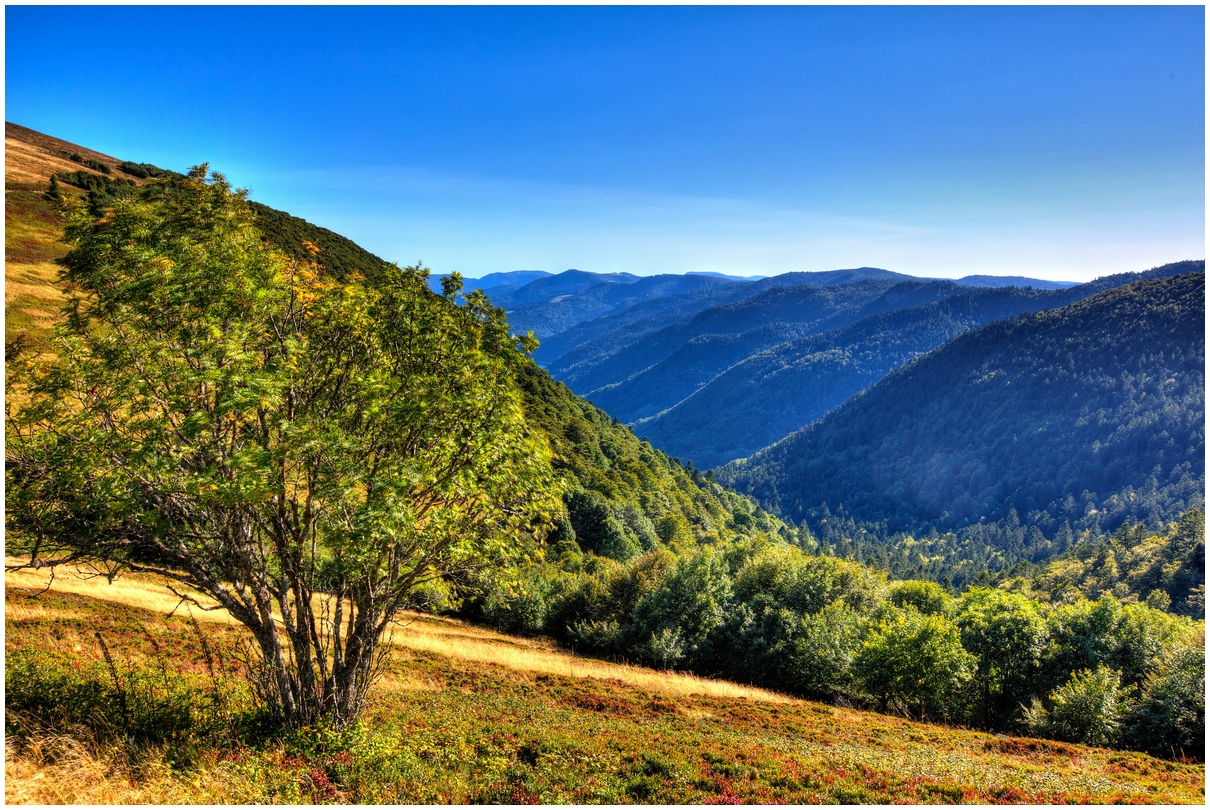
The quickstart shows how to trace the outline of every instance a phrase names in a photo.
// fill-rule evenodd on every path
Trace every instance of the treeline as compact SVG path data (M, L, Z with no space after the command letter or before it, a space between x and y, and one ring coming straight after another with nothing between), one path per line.
M1053 604L1075 601L1083 598L1094 599L1109 593L1124 602L1144 601L1153 607L1196 618L1205 615L1205 517L1202 509L1192 509L1161 533L1150 532L1143 524L1125 525L1109 538L1087 538L1044 566L1024 564L1001 577L1001 587Z
M807 553L764 532L721 542L650 551L622 563L587 551L566 536L552 543L543 559L463 607L462 614L509 632L546 635L579 652L740 681L796 695L979 728L1141 750L1163 757L1201 757L1204 745L1204 624L1166 613L1143 602L1126 603L1107 592L1098 599L1051 605L1006 590L975 587L956 598L934 582L887 580L886 575L859 564Z
M1028 516L1033 523L1023 522L1014 508L999 521L984 521L955 530L940 531L934 526L914 531L889 532L887 522L859 521L841 505L834 513L826 504L806 511L794 535L796 543L808 552L830 555L874 566L899 579L927 579L958 590L972 584L987 585L1009 576L1032 576L1053 559L1066 556L1099 573L1095 576L1078 575L1086 584L1078 588L1082 594L1094 599L1102 590L1116 588L1118 597L1145 596L1157 586L1168 590L1173 611L1197 615L1201 613L1189 590L1204 581L1201 540L1186 541L1173 522L1151 521L1152 526L1127 519L1113 535L1100 531L1099 525L1073 529L1073 521L1066 517L1060 522L1038 512ZM1136 556L1150 555L1146 571L1166 570L1161 584L1156 578L1132 575L1126 586L1113 578L1105 588L1097 588L1124 553L1130 562L1120 572L1137 572ZM1162 495L1153 484L1140 492L1127 486L1120 501L1145 503ZM1186 498L1193 513L1202 513L1202 493L1192 484ZM1067 561L1055 576L1060 583L1077 576L1074 562ZM1106 550L1115 547L1116 551L1105 565ZM1187 517L1181 517L1180 526L1187 526ZM1122 551L1123 544L1135 550Z

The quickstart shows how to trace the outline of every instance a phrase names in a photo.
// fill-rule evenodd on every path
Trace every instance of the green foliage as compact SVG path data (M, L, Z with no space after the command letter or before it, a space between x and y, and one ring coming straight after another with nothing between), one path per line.
M399 611L415 603L418 586L441 577L459 577L518 558L522 539L544 532L555 502L545 444L528 429L513 379L525 359L499 311L473 293L462 306L430 293L424 269L385 267L381 287L329 283L311 263L292 261L266 244L243 197L202 165L181 180L145 186L134 196L116 199L103 217L69 200L66 238L74 249L61 261L73 295L70 316L60 331L55 365L19 380L29 405L9 414L7 447L9 549L27 553L33 566L85 561L157 571L208 594L251 630L259 647L258 694L278 719L296 726L327 717L339 726L356 718L376 670L380 636ZM273 612L283 617L290 652L283 649Z
M1187 511L1162 533L1149 532L1143 524L1125 524L1111 537L1077 543L1071 550L1048 562L1039 570L1004 578L1004 586L1047 602L1058 603L1078 597L1096 600L1103 594L1111 594L1124 601L1144 600L1152 607L1194 617L1204 613L1205 560L1205 517L1202 509L1194 508Z
M983 587L972 588L956 599L931 581L901 581L887 585L885 575L853 562L810 555L779 539L756 535L680 550L661 549L620 564L565 539L546 551L545 564L530 566L502 599L494 596L480 613L497 627L553 637L577 650L744 682L791 694L852 703L1002 731L1017 731L1049 721L1046 708L1021 709L1065 687L1074 672L1106 666L1121 674L1122 690L1152 689L1151 720L1142 719L1115 743L1127 747L1150 745L1148 736L1170 717L1187 727L1196 727L1189 669L1176 669L1177 651L1201 644L1200 625L1138 603L1124 605L1111 597L1050 608L1017 593ZM544 627L533 619L545 611Z
M775 533L789 535L790 530L780 521L691 468L684 467L639 439L627 428L573 394L534 363L525 364L517 370L517 381L524 397L526 415L532 428L547 436L553 456L552 465L560 476L569 533L584 550L602 554L608 541L609 556L622 561L666 545L687 550L695 544ZM569 535L562 529L560 539Z
M954 601L943 587L934 582L915 580L894 582L890 589L889 598L892 603L901 608L912 606L921 613L927 615L947 615Z
M161 657L150 666L117 659L105 645L103 659L67 665L46 650L23 648L5 655L5 730L10 735L23 736L49 729L65 732L83 726L101 738L126 740L137 745L173 743L222 734L246 707L246 696L217 679L185 675Z
M1130 746L1160 757L1198 756L1205 743L1205 639L1203 633L1170 651L1159 666L1149 674L1143 683L1140 696L1127 721L1126 736Z
M1129 709L1128 701L1120 686L1118 673L1101 664L1094 670L1084 670L1073 674L1069 681L1049 696L1049 710L1036 701L1026 713L1026 723L1035 734L1065 741L1112 747L1117 742L1122 721Z
M148 163L138 163L130 161L125 161L119 164L118 169L126 174L143 179L151 178L160 179L180 179L184 176L175 171L163 169Z
M552 584L531 570L520 581L497 585L487 596L483 608L483 619L506 632L521 634L540 634L547 625Z
M1019 595L995 589L971 588L956 605L956 623L960 630L963 646L974 655L977 665L974 682L978 690L981 720L985 727L1003 727L1011 724L1022 695L1030 694L1047 638L1045 622L1040 614L1037 604Z
M690 663L709 659L712 653L710 646L710 636L722 622L731 586L724 560L713 548L705 547L677 561L658 588L644 596L635 607L635 616L630 632L635 639L648 644L650 660L667 665L668 650L674 650L676 661L683 657Z
M916 708L921 720L930 712L946 713L950 698L973 674L975 658L963 648L957 626L942 616L922 614L913 607L892 610L867 636L853 662L854 673L862 688L879 701L884 711L891 707Z
M1152 609L1142 604L1123 605L1111 595L1105 595L1096 602L1081 601L1055 608L1047 617L1049 642L1043 656L1041 692L1045 692L1062 684L1072 672L1083 669L1094 669L1103 664L1118 672L1127 687L1139 687L1147 675L1162 659L1165 651L1185 642L1194 631L1191 622Z
M88 198L94 214L99 214L100 207L109 204L114 200L131 193L134 187L134 183L128 179L103 176L87 171L79 170L74 172L52 175L52 181L60 181L89 192Z
M91 158L87 158L78 153L63 153L70 160L77 163L106 175L111 173L110 167L106 164Z

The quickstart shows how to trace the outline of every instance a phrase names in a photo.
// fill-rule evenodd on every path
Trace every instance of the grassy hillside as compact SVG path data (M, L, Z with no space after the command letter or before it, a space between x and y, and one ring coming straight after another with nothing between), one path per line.
M134 164L10 123L6 123L6 247L6 344L20 342L36 350L46 351L50 330L59 317L59 308L63 301L55 260L65 254L68 249L58 241L62 233L62 220L54 202L45 195L52 175L62 177L81 173L111 183L119 181L133 187L149 182L146 169L158 174L163 171L147 164ZM345 279L354 271L372 280L378 277L383 261L339 234L259 203L252 203L265 237L289 255L300 255L304 240L321 247L323 264L336 278ZM83 196L86 191L62 181L59 193ZM98 174L92 167L72 159L72 155L109 169L108 175Z
M999 321L968 332L899 369L823 419L746 460L723 468L721 477L794 518L825 501L867 521L885 521L890 529L923 525L956 526L1011 517L1053 532L1065 520L1072 526L1112 531L1128 517L1158 527L1202 500L1204 483L1204 272L1117 287L1061 309Z
M240 631L217 613L165 616L178 601L161 586L133 577L81 580L62 573L45 593L46 580L27 573L6 576L6 800L11 803L557 803L866 803L1125 802L1202 804L1204 797L1204 766L1156 760L1145 755L951 729L798 700L724 683L576 658L542 644L422 616L395 632L394 649L365 721L341 735L306 730L275 741L258 736L234 654Z
M5 143L5 281L6 346L23 344L38 352L49 350L47 338L50 329L59 316L59 308L64 300L57 281L58 267L53 262L67 251L57 241L62 231L62 221L53 203L44 196L51 174L74 172L81 167L66 156L75 153L116 167L119 161L83 148L6 122Z

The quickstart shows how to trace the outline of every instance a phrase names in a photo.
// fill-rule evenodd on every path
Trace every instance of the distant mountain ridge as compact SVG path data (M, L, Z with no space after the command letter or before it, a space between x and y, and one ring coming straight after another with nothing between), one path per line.
M899 368L822 419L746 459L719 469L720 478L792 520L825 502L867 521L883 522L889 531L912 526L956 526L1013 515L1050 533L1062 523L1110 531L1127 518L1156 526L1204 502L1204 440L1205 270L1118 286L1062 308L1005 319L968 331Z
M953 293L916 306L902 298L903 307L873 314L842 328L789 341L748 355L694 390L677 389L670 366L677 354L593 399L608 410L621 389L642 384L646 376L659 375L655 382L674 395L685 395L662 412L635 422L636 431L670 454L689 459L703 469L749 455L818 418L877 381L895 367L973 327L1010 316L1063 306L1125 282L1182 274L1202 266L1196 263L1177 263L1141 273L1113 276L1064 289L1044 290L1016 286L986 287L931 287ZM717 368L730 359L721 349L710 356ZM911 286L905 282L887 293Z
M1028 287L1044 290L1056 290L1076 286L1078 282L1040 280L1019 276L968 275L956 280L956 283L966 286L979 287L1003 287L1007 286Z

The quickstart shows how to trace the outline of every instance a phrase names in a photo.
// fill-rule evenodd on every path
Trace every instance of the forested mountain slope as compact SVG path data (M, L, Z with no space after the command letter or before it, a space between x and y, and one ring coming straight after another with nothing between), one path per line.
M794 287L775 290L731 307L720 307L704 312L693 326L715 331L690 338L666 357L623 380L584 394L598 405L628 422L660 413L682 401L736 363L775 346L843 326L868 315L943 299L963 289L949 281L903 281L871 296L872 287ZM690 455L698 466L712 466ZM669 336L676 340L677 331L669 329ZM758 446L765 446L783 432ZM753 321L761 325L745 329Z
M674 456L690 459L700 468L712 467L749 455L824 415L904 362L949 340L967 329L1013 315L1064 306L1124 280L1120 275L1065 289L1046 290L1010 287L962 289L940 301L869 316L847 327L784 343L759 353L750 354L665 411L635 424L635 430ZM617 387L626 389L651 376L649 385L680 393L674 383L677 354ZM1200 263L1187 262L1127 276L1134 281L1202 268ZM712 353L716 368L732 358L721 346ZM612 398L603 395L596 402L611 411ZM718 344L723 340L704 338L698 340ZM604 392L616 396L618 388Z
M979 287L1002 287L1007 286L1030 287L1041 290L1062 289L1069 287L1076 286L1077 282L1050 281L1017 276L968 275L956 280L956 283L966 286Z
M1204 272L1124 285L1060 309L1003 320L967 332L901 368L822 419L749 458L720 469L720 478L791 518L825 502L865 521L884 521L888 530L927 525L942 527L1002 519L1014 510L1026 523L1054 528L1060 523L1111 531L1129 517L1155 526L1202 502L1204 487Z
M1065 604L1082 598L1095 600L1106 594L1127 601L1143 601L1156 608L1196 618L1203 618L1205 609L1205 515L1202 509L1191 509L1176 522L1169 524L1163 532L1150 532L1141 524L1125 525L1111 536L1085 540L1043 566L1026 566L1003 577L999 586L1053 604Z
M364 249L346 237L287 213L256 202L250 202L257 215L257 226L269 241L290 255L304 255L303 242L310 242L321 250L320 261L328 272L338 279L347 280L355 273L372 281L380 280L384 260Z
M572 393L564 384L555 381L544 371L531 362L519 380L529 421L549 437L555 468L563 474L567 520L548 541L577 540L583 548L623 562L643 553L668 546L685 547L760 531L785 533L784 523L752 505L747 499L716 485L635 437L630 429Z
M577 353L581 361L593 362L598 356L607 356L634 342L639 336L685 319L710 307L740 299L752 289L747 287L721 285L691 290L638 303L616 312L585 321L557 334L543 339L534 356L546 366L571 351L592 342L592 351Z
M736 334L777 323L804 324L819 332L858 319L862 306L883 295L895 283L888 280L868 280L829 286L777 286L735 302L713 307L698 313L686 320L643 335L641 339L606 357L585 358L595 353L591 344L581 346L564 355L551 366L552 374L586 397L605 386L619 383L667 357L693 338L714 334ZM618 413L620 419L628 416Z

